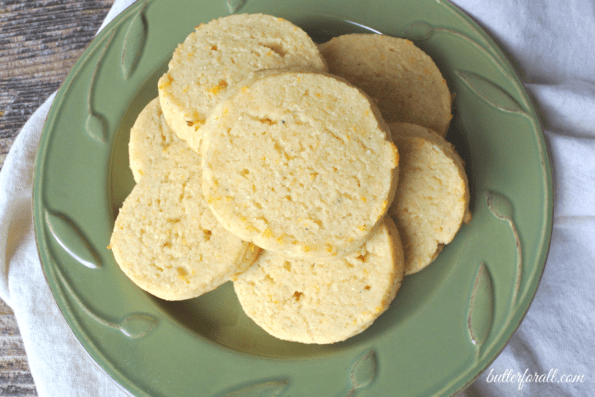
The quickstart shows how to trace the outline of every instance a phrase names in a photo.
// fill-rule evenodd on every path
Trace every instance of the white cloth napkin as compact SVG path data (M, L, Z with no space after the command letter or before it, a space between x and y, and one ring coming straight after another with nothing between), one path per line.
M461 396L591 396L595 388L595 345L593 341L595 325L595 186L595 46L590 36L595 32L595 3L591 0L572 0L565 2L553 0L524 1L512 0L489 1L481 0L457 0L456 3L488 31L514 60L522 79L540 111L553 164L555 188L555 219L550 251L542 281L526 317L500 356ZM22 334L32 373L40 396L64 397L77 396L116 397L127 395L93 361L74 338L55 303L41 269L35 245L31 211L33 163L43 124L53 98L53 94L31 118L17 137L0 173L0 297L12 307ZM104 25L133 1L116 0ZM579 376L575 380L564 375Z

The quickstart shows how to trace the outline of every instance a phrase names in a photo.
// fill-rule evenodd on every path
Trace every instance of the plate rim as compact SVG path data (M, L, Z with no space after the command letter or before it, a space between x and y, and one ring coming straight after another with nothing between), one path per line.
M71 319L66 315L65 310L57 301L54 288L50 282L45 263L42 257L42 248L40 244L40 238L46 231L46 227L38 210L40 199L36 199L43 189L41 179L37 176L48 150L40 150L47 139L56 113L59 112L61 102L66 94L71 81L75 79L82 64L90 58L93 52L98 50L99 44L131 14L145 5L159 0L136 1L129 5L102 29L87 46L62 83L46 117L37 149L33 170L33 192L32 209L36 248L46 281L51 288L52 296L68 326L69 330L86 353L100 370L105 374L124 392L131 393L127 388L115 379L113 375L96 360L71 326ZM529 93L514 66L514 62L498 43L491 37L479 23L474 20L458 6L447 0L437 0L446 5L469 23L476 26L476 32L482 35L484 39L499 52L504 55L517 84L522 88L522 95L528 100L532 114L531 119L536 122L537 135L539 139L542 171L545 178L546 194L545 201L547 210L542 234L545 238L539 250L539 273L528 303L513 330L508 335L504 344L480 370L460 388L450 395L454 395L465 389L484 373L487 368L497 359L525 318L528 311L532 304L544 273L551 244L553 228L553 218L554 184L550 149L546 141L541 118L537 110L534 99Z

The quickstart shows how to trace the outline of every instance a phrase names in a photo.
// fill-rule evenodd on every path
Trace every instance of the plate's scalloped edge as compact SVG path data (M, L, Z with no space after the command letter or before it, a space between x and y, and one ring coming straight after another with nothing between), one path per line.
M145 15L145 11L148 3L146 0L129 23L128 26L125 37L122 43L121 68L122 75L125 80L129 78L134 71L141 56L147 36L148 22Z

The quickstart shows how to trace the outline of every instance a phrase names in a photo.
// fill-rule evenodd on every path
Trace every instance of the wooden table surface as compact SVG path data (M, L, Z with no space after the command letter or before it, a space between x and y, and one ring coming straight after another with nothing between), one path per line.
M115 0L0 0L0 169L14 140L29 117L47 98L53 92L58 89L77 59L92 39ZM15 318L9 306L0 300L0 396L38 396L28 365L25 351Z

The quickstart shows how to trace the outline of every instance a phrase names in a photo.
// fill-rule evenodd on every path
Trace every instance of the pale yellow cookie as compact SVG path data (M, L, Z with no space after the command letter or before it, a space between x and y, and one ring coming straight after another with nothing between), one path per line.
M234 288L245 313L266 331L277 338L305 343L327 344L342 341L367 329L389 306L400 287L404 271L402 247L398 232L390 218L386 220L359 250L343 258L325 261L288 259L268 251L263 252L252 267L234 281Z
M212 108L225 94L227 89L243 78L249 73L256 70L292 66L309 66L326 70L326 65L315 44L303 30L284 19L262 14L239 14L220 18L199 26L177 47L169 64L169 70L160 79L158 83L160 101L167 122L180 138L187 141L193 148L199 146L201 137L200 128L205 121Z
M424 126L437 132L442 136L446 135L452 117L451 110L452 98L446 82L436 65L430 57L408 40L378 34L349 34L334 38L318 47L328 64L330 72L343 77L366 92L376 100L386 122L408 122Z
M241 238L265 249L295 258L320 259L346 255L360 247L369 237L381 220L393 199L398 179L398 155L395 145L390 141L389 132L377 109L363 92L340 78L314 70L260 70L238 85L231 95L216 106L203 128L203 191L217 219L229 230Z
M389 210L399 229L405 250L406 275L420 271L435 259L445 245L451 242L463 223L470 220L469 203L469 188L463 162L453 146L433 131L420 126L404 123L390 123L392 137L400 152L400 170L399 187L394 201Z
M130 165L135 181L138 182L143 174L161 157L164 150L173 143L179 140L175 134L168 126L163 115L158 98L155 98L144 108L138 116L130 132L129 149L129 157Z
M184 142L180 141L171 145L139 181L125 201L116 219L110 245L117 263L125 274L142 289L162 299L177 300L192 298L214 289L250 266L258 254L259 248L238 238L221 227L211 212L202 194L200 156L188 148Z

